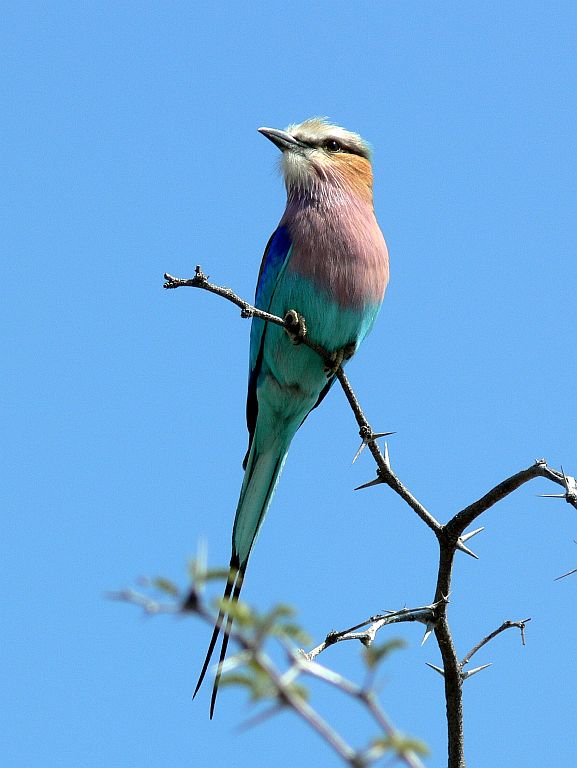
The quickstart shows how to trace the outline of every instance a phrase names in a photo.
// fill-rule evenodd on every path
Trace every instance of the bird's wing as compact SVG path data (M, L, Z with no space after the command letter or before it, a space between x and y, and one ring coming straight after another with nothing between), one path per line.
M270 238L265 250L261 264L256 288L255 307L269 312L272 299L280 277L289 258L292 247L292 243L286 226L279 226ZM250 339L250 362L246 412L249 435L249 447L243 464L245 468L256 424L258 409L256 392L258 377L261 369L264 344L268 324L259 318L253 318Z

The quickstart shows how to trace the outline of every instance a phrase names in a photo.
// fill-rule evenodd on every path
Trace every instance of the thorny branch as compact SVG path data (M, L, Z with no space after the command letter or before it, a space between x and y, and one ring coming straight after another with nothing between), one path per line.
M433 667L444 676L448 737L448 768L465 768L463 739L462 682L483 667L464 673L462 668L478 650L499 633L511 627L520 627L524 643L524 627L527 619L520 622L507 622L476 645L460 663L453 641L447 615L454 558L457 549L477 558L464 542L480 532L480 528L465 534L465 530L482 514L524 484L539 477L546 479L563 487L564 492L554 496L563 499L577 509L577 482L574 478L549 467L544 459L538 459L531 465L501 482L476 501L459 511L446 524L441 524L405 486L392 470L387 445L382 453L376 439L392 433L375 433L367 420L341 365L335 373L356 419L362 441L361 450L367 445L377 465L376 478L362 485L359 489L381 484L386 484L403 499L436 536L439 546L439 560L434 602L429 608L433 612L426 621L428 634L433 628L443 663L442 668ZM195 287L215 293L240 307L242 317L256 317L285 327L290 334L288 315L283 319L258 309L242 299L229 289L212 284L197 265L194 278L182 280L165 273L165 288L171 289L183 286ZM364 645L370 645L377 631L391 622L390 615L374 617L354 627L339 633L330 633L323 643L309 652L308 658L312 659L332 644L348 639L360 640ZM305 334L300 340L318 353L330 367L331 357L327 351L312 342ZM424 621L416 615L409 619L410 611L399 621ZM356 632L363 627L369 627L363 632Z
M461 670L481 648L492 640L498 635L504 631L511 628L519 628L520 632L522 645L525 646L525 626L531 619L527 618L519 621L512 621L508 620L503 622L500 627L490 633L475 645L465 656L460 663Z
M350 640L358 640L367 647L371 645L378 631L385 626L395 623L406 622L417 622L424 623L427 627L435 623L438 604L411 609L406 608L396 611L389 611L384 614L373 616L363 622L345 630L329 632L324 641L307 653L302 652L306 658L311 661L329 647L339 642ZM360 631L357 631L365 627L364 631Z

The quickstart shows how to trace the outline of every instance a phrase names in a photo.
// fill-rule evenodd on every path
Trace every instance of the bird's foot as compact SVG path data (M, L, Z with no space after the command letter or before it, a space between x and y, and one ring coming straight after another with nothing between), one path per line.
M296 345L301 344L307 333L306 323L304 317L298 314L296 310L290 309L285 315L283 319L285 329L292 343Z
M354 343L350 343L332 353L329 358L325 360L324 366L323 370L328 378L332 377L340 367L341 365L352 357L356 350L356 346Z

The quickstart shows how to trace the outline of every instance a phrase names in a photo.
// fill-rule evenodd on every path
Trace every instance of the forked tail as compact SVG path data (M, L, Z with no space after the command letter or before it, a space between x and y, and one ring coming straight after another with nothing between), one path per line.
M242 588L248 560L257 535L271 502L287 453L290 441L276 439L266 450L258 452L257 447L258 438L252 443L236 513L233 531L233 551L230 563L230 570L223 596L223 600L233 605L238 601ZM226 655L233 619L225 604L220 609L205 659L193 696L195 697L205 676L220 633L224 626L223 639L211 698L210 715L212 720L224 660Z

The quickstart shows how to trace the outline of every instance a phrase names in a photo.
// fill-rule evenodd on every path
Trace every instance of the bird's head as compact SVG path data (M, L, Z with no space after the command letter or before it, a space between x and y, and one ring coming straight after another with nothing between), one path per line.
M332 124L322 118L311 118L299 124L292 124L285 130L269 128L258 128L260 132L275 144L282 152L281 167L289 197L296 195L311 195L315 197L331 198L336 194L346 192L352 193L368 201L372 201L372 176L369 146L359 135Z

